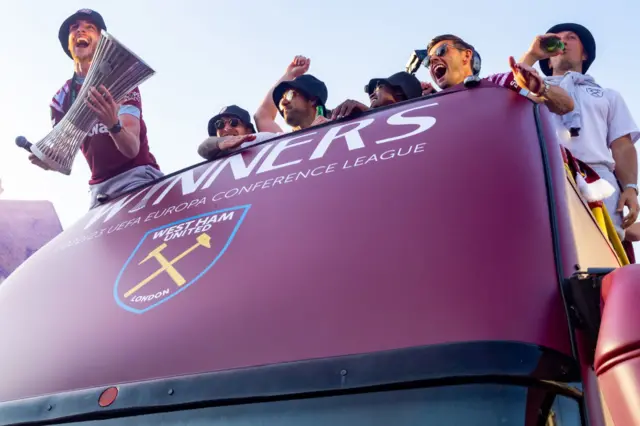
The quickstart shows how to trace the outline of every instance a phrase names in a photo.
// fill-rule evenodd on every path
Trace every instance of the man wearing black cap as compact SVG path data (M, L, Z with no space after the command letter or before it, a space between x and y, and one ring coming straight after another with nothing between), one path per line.
M369 94L370 103L369 107L355 100L349 100L345 101L336 107L332 112L331 119L337 119L357 114L367 110L392 104L403 101L420 97L423 91L421 83L413 74L403 71L394 74L387 78L377 78L371 79L365 87L365 92Z
M155 180L163 176L155 159L149 150L146 125L142 117L141 97L138 88L133 89L118 106L105 86L92 87L87 98L78 100L85 103L95 113L99 121L89 133L81 148L91 171L90 188L91 197L90 208L130 190ZM62 119L74 101L90 68L96 48L101 36L101 30L107 30L103 17L97 12L89 9L82 9L65 19L59 30L58 37L63 51L74 61L74 74L55 95L50 105L52 122L54 126ZM49 168L34 155L29 155L31 162L45 169Z
M616 189L616 193L604 200L607 208L622 240L624 240L624 231L635 222L639 214L637 158L635 143L640 137L640 130L636 124L623 98L617 91L599 86L591 75L586 74L596 58L596 45L594 37L588 29L581 25L573 23L563 23L551 27L545 35L536 37L529 49L523 57L522 62L532 65L538 62L548 84L564 88L574 100L575 106L574 111L562 117L560 128L564 128L561 135L564 146L569 149L574 156L587 164ZM542 48L540 41L553 36L559 37L564 44L564 50L549 52ZM623 217L623 207L628 206L629 214Z
M209 137L198 147L198 154L205 159L211 160L217 157L221 152L230 150L238 147L242 148L262 141L275 135L262 133L256 134L250 115L247 111L235 105L231 105L223 108L219 113L211 118L208 123L208 131Z
M216 115L211 118L208 123L208 135L221 137L226 136L232 136L245 135L255 133L255 128L251 122L251 118L249 112L235 105L231 105L225 107Z
M310 59L297 55L287 68L286 72L276 84L268 93L263 102L254 115L256 126L259 132L283 133L283 129L274 121L278 112L282 115L286 123L292 127L294 131L304 129L327 121L325 107L329 91L324 83L312 75L306 74L310 65Z

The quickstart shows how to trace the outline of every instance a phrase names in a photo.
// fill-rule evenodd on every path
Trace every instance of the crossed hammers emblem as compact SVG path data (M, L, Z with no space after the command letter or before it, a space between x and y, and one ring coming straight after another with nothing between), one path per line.
M170 260L165 257L162 252L168 245L164 243L152 250L139 264L140 265L155 257L161 267L140 282L124 294L124 297L127 298L132 295L154 279L159 275L166 272L179 288L186 283L185 279L173 265L201 246L207 248L211 248L211 237L205 233L201 233L196 238L196 243L178 255L174 258Z

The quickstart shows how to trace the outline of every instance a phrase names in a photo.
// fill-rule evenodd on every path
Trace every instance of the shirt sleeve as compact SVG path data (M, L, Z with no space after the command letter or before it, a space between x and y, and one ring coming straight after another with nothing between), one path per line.
M528 91L521 89L515 81L514 77L512 72L494 74L484 79L495 84L502 87L512 90L521 94L525 97L528 93Z
M243 143L240 147L241 148L249 147L282 135L284 133L276 132L278 133L264 132L257 132L259 133L255 133L256 137L256 139L252 141Z
M128 114L134 116L140 120L142 107L141 102L141 97L139 89L137 87L125 95L120 104L119 115Z
M51 122L52 126L53 127L61 121L63 117L63 114L55 108L54 107L50 107L51 118Z
M121 116L126 114L131 115L139 119L140 119L141 115L140 109L137 107L133 105L122 105L119 110L118 115Z
M53 128L56 124L61 121L64 116L63 107L65 99L68 94L67 83L59 89L53 97L50 103L50 114L52 126Z
M621 137L629 134L633 143L637 142L640 137L640 131L633 118L623 98L617 91L610 89L606 89L605 92L609 102L609 108L607 116L607 143L609 147L612 142Z

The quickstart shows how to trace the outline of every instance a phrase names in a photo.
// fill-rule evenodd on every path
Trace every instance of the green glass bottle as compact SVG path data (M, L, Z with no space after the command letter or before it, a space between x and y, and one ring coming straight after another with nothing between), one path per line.
M548 52L553 52L559 50L564 50L565 46L559 37L552 36L554 37L543 38L540 42L542 49Z

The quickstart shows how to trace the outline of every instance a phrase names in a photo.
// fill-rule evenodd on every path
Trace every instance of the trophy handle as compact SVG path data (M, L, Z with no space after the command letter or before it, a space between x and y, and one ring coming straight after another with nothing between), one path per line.
M43 162L49 167L53 170L61 173L68 176L71 174L71 170L64 167L63 165L59 164L49 157L44 154L36 145L31 145L30 150L35 156Z

